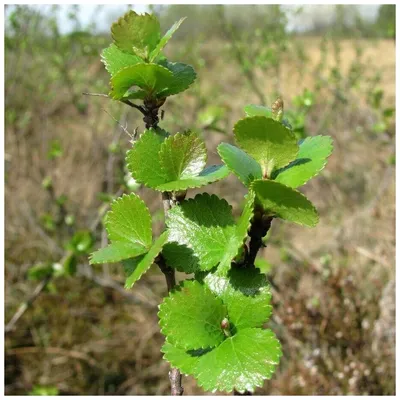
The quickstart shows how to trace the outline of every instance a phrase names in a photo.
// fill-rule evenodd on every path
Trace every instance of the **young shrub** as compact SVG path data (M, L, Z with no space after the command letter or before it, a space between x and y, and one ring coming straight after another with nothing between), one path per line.
M159 307L160 327L166 341L161 350L172 368L169 374L172 394L182 395L181 373L194 376L205 390L246 393L252 392L273 375L282 353L281 346L274 333L264 327L272 312L270 287L266 276L253 264L274 218L279 218L310 227L317 225L319 215L312 203L296 189L319 173L323 169L332 150L332 140L325 136L310 137L298 142L284 117L282 100L277 101L271 109L261 106L245 108L247 116L236 123L234 133L237 146L221 142L217 150L224 164L208 166L205 143L196 133L189 131L171 134L159 127L158 111L168 97L186 90L197 77L191 66L166 60L162 50L182 21L178 22L162 37L158 19L149 14L139 15L131 10L111 26L113 42L102 54L102 59L111 76L110 97L137 109L143 114L146 128L127 153L127 167L135 181L160 193L164 206L167 229L157 238L153 238L150 212L139 196L133 193L124 195L113 202L105 221L110 245L91 254L91 264L122 262L127 273L126 288L130 289L153 264L157 264L166 277L169 293ZM202 187L227 177L232 172L249 189L241 215L236 221L228 201L206 192L184 200L189 189ZM175 270L195 275L177 284L175 278Z

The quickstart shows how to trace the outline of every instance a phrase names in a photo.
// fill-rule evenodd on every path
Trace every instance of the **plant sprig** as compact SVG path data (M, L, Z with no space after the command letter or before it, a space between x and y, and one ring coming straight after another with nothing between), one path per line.
M113 43L102 52L102 60L111 76L111 98L141 110L146 128L127 153L127 168L136 182L161 193L166 219L166 228L158 238L153 238L150 213L145 204L136 194L123 195L113 203L105 221L110 244L92 254L91 263L122 262L127 276L125 288L130 288L155 262L165 275L169 293L160 306L159 314L161 331L165 336L164 357L171 365L170 377L172 394L182 395L181 373L193 375L205 390L250 393L273 375L282 353L281 346L274 333L264 327L272 312L271 295L266 277L254 264L273 219L278 218L312 227L318 223L317 209L297 188L321 172L332 150L332 139L324 136L311 137L299 142L284 116L282 100L276 101L271 109L261 106L249 106L245 108L247 116L234 125L235 144L221 143L217 150L224 164L208 166L205 144L195 132L188 131L172 135L159 127L159 110L169 97L188 89L197 76L191 66L168 61L161 51L184 20L178 21L162 38L158 20L150 14L139 15L131 10L111 26ZM225 199L204 192L185 200L188 189L201 187L227 177L231 172L249 189L240 218L234 220L232 208ZM177 284L174 270L192 275Z

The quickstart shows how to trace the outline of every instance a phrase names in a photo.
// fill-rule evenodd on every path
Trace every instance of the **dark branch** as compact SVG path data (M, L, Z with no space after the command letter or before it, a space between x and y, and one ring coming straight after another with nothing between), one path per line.
M156 262L162 272L165 276L166 281L168 290L169 293L176 284L175 272L172 268L167 265L163 256L159 255L157 258ZM171 395L175 396L179 396L183 394L183 388L181 383L182 377L180 371L176 368L172 368L169 372L169 376L171 387ZM172 207L175 203L171 197L169 192L162 192L162 198L165 217L166 217L167 213Z
M246 391L243 393L237 392L239 391L234 390L233 394L236 396L241 396L252 395L252 393L248 391Z
M254 265L255 260L257 256L258 252L263 245L263 241L262 240L270 229L273 217L264 215L261 210L256 210L251 225L249 232L250 240L249 246L249 250L245 258L245 265Z

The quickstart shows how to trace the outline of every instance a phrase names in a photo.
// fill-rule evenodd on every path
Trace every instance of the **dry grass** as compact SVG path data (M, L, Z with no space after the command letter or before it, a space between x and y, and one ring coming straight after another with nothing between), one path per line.
M347 94L349 101L347 105L336 103L329 110L325 98L319 98L309 118L308 130L312 135L321 128L321 119L326 118L322 133L333 135L335 150L323 174L305 187L305 192L320 210L321 221L315 229L300 228L275 220L267 247L262 254L272 265L270 276L273 283L274 316L270 324L282 341L284 357L275 376L257 394L394 394L394 277L395 237L394 166L387 161L394 153L394 137L387 135L374 135L371 128L377 116L365 105L364 99L353 91ZM168 364L163 361L159 350L163 341L157 325L156 305L166 293L162 275L154 268L131 292L148 306L137 305L119 292L82 277L55 281L56 291L44 293L18 323L18 329L6 336L6 394L26 394L35 385L55 385L62 394L169 394ZM20 302L33 290L34 284L26 280L26 270L37 261L58 260L62 253L63 237L45 231L38 222L39 216L51 207L46 192L40 188L41 179L49 173L53 178L56 194L68 195L68 209L77 216L77 225L82 228L91 224L101 203L97 195L107 184L107 147L120 130L102 108L106 108L117 117L121 117L122 106L91 97L86 115L79 114L73 106L56 107L65 101L60 96L51 105L32 102L29 122L22 124L20 115L16 123L7 124L5 141L7 180L5 186L6 214L6 321L10 319ZM226 127L228 135L208 131L204 132L210 154L210 163L219 161L214 147L222 140L232 141L232 125L243 116L242 106L258 101L240 75L234 62L227 63L218 53L219 44L207 43L200 49L207 66L199 71L199 86L167 102L164 124L174 132L193 125L198 114L197 90L212 104L224 105L227 110ZM304 68L287 60L282 68L282 96L289 98L314 85L314 69L319 60L319 39L307 37L305 45L310 61ZM387 105L394 105L394 77L395 55L393 43L388 41L364 42L364 56L371 68L381 70ZM238 213L245 190L233 176L210 187L210 191L226 198ZM129 147L129 138L123 134L121 140L122 152L115 157L111 192L116 192L119 186L116 182L124 151ZM64 149L63 157L52 161L46 158L49 141L60 138ZM344 40L341 44L342 69L346 72L354 53L352 42ZM160 199L149 190L141 189L140 193L154 213L160 210ZM128 110L126 117L130 131L143 124L135 110ZM185 394L202 394L192 378L184 378ZM99 63L94 63L89 73L107 82ZM107 271L113 278L122 281L123 275L120 266L114 266ZM265 93L269 92L269 79L265 77L259 81ZM162 222L159 218L155 223L156 230L161 230Z

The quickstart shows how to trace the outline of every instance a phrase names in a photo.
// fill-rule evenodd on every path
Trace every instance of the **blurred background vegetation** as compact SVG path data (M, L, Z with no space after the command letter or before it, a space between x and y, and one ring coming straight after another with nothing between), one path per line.
M157 13L164 31L183 15L188 17L165 51L171 60L192 63L198 74L197 82L183 94L166 101L162 126L172 132L193 128L205 136L212 164L220 162L214 148L221 141L233 142L232 127L244 115L243 108L248 103L270 105L279 94L285 100L285 112L298 137L321 134L333 136L335 149L323 174L304 188L321 213L319 227L310 230L275 221L258 265L269 275L273 289L274 315L270 323L282 342L284 355L276 375L257 394L301 395L394 394L395 376L395 201L395 5L367 6L219 6L175 5L143 7L103 6L5 6L5 320L5 394L68 394L72 395L129 394L169 394L168 367L160 352L163 339L157 324L157 306L166 292L164 278L155 268L129 292L123 290L123 270L117 265L89 268L86 256L93 246L107 243L101 222L111 200L123 192L138 191L153 212L155 228L159 233L164 226L160 199L150 191L136 185L124 170L124 155L130 145L128 132L144 128L139 112L102 97L83 96L83 92L108 93L108 75L100 61L100 51L110 43L109 25L129 8ZM245 191L237 179L233 177L208 187L211 191L227 198L238 215ZM202 394L192 378L184 378L185 394Z

